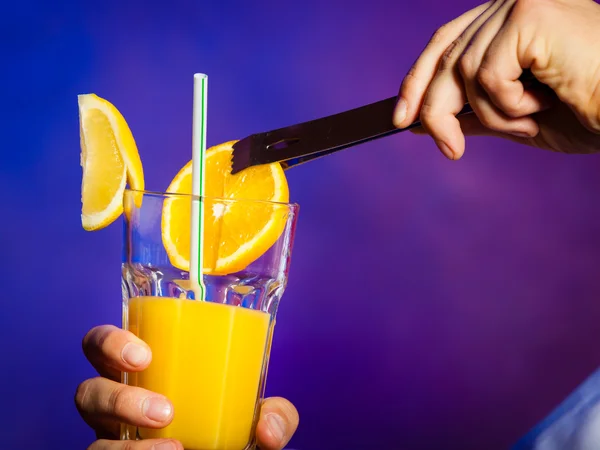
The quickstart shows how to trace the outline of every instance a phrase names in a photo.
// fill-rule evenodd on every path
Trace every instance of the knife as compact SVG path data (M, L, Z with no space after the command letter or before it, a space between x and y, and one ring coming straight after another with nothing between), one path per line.
M286 169L311 161L347 148L421 126L421 121L416 121L404 128L396 128L392 121L393 113L397 100L397 95L380 101L347 111L298 124L266 132L251 135L234 144L232 156L232 175L249 167L278 162ZM529 90L536 81L529 70L525 70L519 79ZM456 117L473 113L471 106L467 102Z
M286 169L311 161L347 148L421 126L419 120L402 129L396 128L392 122L393 113L397 100L396 96L384 100L347 111L302 123L266 132L251 135L233 144L232 165L232 175L252 166L279 162ZM467 104L456 116L472 113L471 105Z

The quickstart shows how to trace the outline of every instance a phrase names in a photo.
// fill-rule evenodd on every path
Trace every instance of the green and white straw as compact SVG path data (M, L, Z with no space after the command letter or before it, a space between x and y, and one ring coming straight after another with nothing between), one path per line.
M190 268L189 275L195 294L196 300L205 300L206 290L203 277L204 231L203 233L205 179L206 135L207 91L208 76L204 74L194 74L193 110L192 151L192 193L194 197L192 201L190 248Z

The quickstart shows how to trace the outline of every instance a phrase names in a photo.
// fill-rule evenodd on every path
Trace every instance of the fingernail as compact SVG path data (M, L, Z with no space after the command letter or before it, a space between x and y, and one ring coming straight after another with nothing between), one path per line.
M151 450L177 450L177 445L172 441L164 441L166 442L161 442L154 445Z
M405 99L401 97L398 101L395 108L394 113L394 123L396 126L401 123L403 122L406 117L407 113L407 103Z
M285 436L285 424L282 418L278 414L272 413L266 416L268 426L272 434L277 440L282 441Z
M437 144L440 149L445 156L450 159L453 160L455 159L455 155L448 145L441 141L438 141Z
M170 403L165 399L158 397L149 397L144 401L143 406L143 415L152 420L161 422L167 420L171 416L172 412L172 408Z
M138 366L145 362L148 358L148 350L144 347L134 343L128 342L124 347L122 351L122 357L125 362L133 366Z

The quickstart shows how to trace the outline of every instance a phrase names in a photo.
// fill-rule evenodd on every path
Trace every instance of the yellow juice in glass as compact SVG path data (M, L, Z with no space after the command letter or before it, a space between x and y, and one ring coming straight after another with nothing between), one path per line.
M147 369L139 373L128 374L128 384L141 387L167 396L174 404L174 418L170 425L162 429L138 429L141 438L175 438L181 441L186 450L243 450L250 442L253 430L257 400L261 392L263 368L266 363L270 326L270 314L245 308L208 302L162 297L140 297L130 299L128 305L129 330L146 342L152 350L152 362Z

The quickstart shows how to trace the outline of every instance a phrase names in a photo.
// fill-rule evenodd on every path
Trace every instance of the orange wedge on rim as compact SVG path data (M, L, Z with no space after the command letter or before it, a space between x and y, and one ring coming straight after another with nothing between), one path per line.
M78 95L80 126L81 164L83 170L82 189L82 227L89 231L104 228L118 218L123 211L123 194L127 181L132 189L144 190L144 177L142 165L134 138L123 116L110 102L93 94Z

